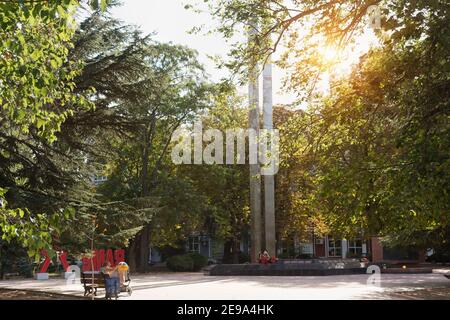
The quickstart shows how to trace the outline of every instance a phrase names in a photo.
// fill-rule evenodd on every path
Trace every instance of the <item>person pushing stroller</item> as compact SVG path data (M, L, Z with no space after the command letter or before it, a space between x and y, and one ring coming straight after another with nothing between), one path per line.
M105 277L105 286L106 294L105 298L110 300L113 296L116 300L118 298L118 294L120 289L118 268L117 266L113 267L109 261L108 261L105 268L103 272Z

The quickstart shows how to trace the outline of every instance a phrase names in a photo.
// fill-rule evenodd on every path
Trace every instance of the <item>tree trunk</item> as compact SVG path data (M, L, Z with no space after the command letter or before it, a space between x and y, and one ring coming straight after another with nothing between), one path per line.
M140 244L139 259L140 257L139 270L140 272L144 273L148 272L148 266L150 247L149 243L150 225L147 225L141 230L140 235Z
M239 264L240 250L240 241L236 240L233 240L232 258L233 265L234 264Z
M152 112L152 117L144 130L141 157L142 169L140 173L141 191L141 197L148 197L157 184L158 178L157 174L162 162L164 156L167 152L173 132L181 122L181 121L175 126L151 172L149 168L149 156L152 150L153 139L156 128L156 110ZM148 272L148 266L150 251L150 247L151 223L147 223L143 228L135 237L129 247L128 253L128 258L134 265L134 270L141 272ZM130 269L133 270L133 269L130 264Z
M135 239L133 239L128 247L127 249L126 247L126 260L127 260L129 265L130 271L131 272L133 273L137 271L136 251L135 246Z
M4 263L3 261L7 259L4 259L4 251L3 246L4 245L0 244L0 280L4 280Z
M94 259L93 261L94 255L94 240L96 229L96 219L93 219L93 229L91 241L91 259L90 257L91 265L91 271L92 271L91 275L92 279L91 277L92 291L92 295L91 299L94 300L95 298L94 283L95 285L94 278Z
M129 251L132 258L135 264L135 270L142 273L148 272L148 264L150 247L149 242L150 227L148 223L135 237ZM148 126L146 126L144 131L141 155L142 170L141 171L141 196L146 197L150 195L149 170L149 156L151 145L152 136L155 129L155 119L152 119Z
M232 261L232 247L233 245L231 240L226 240L224 244L224 248L222 260L223 263L231 263Z

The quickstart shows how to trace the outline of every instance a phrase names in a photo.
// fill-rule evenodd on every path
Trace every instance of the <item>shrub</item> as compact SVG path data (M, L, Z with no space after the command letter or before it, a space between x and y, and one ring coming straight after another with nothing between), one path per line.
M158 250L161 256L162 261L167 261L167 259L173 256L177 255L181 255L185 253L184 243L177 243L177 247L173 247L169 246L158 247Z
M186 256L184 257L189 258L193 261L193 270L191 271L199 271L208 264L208 259L204 256L198 253L190 253L188 254L182 256Z
M286 252L282 252L284 253L280 253L278 256L279 259L289 259L294 258L294 257Z
M177 272L186 272L193 271L194 269L194 262L192 258L186 255L176 255L178 256L173 256L167 259L167 268L170 270Z
M23 258L19 258L18 261L17 265L19 274L28 278L31 278L33 275L33 265L28 257L21 257Z
M241 264L250 262L251 258L250 260L250 255L243 252L241 252L239 256L239 263Z
M431 262L444 263L450 262L450 253L446 252L437 252L432 255L428 257L427 258L427 262Z
M208 259L202 255L198 253L187 253L189 254L177 255L173 256L167 259L167 269L178 272L183 272L198 271L207 265Z
M33 277L33 264L28 256L26 251L20 246L14 242L6 244L6 242L0 239L0 280L3 278L4 274L11 273L17 273L21 276L28 277Z
M241 252L240 252L238 256L238 261L237 263L241 264L245 263L250 262L250 257L248 254ZM227 254L229 255L224 255L221 262L224 264L232 264L234 263L233 258L234 258L233 254Z

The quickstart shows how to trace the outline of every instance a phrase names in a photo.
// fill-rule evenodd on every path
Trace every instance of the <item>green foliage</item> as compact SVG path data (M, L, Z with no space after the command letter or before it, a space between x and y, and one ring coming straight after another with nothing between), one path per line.
M309 109L281 116L281 166L277 181L277 227L281 236L306 231L311 227L325 232L330 229L342 236L351 237L362 232L366 235L390 235L389 240L396 243L408 243L423 247L444 242L449 220L449 128L448 124L449 112L449 8L448 1L295 1L291 3L276 1L208 1L210 11L220 23L216 31L230 39L251 27L257 28L252 41L247 44L247 37L238 37L239 43L232 46L228 67L237 72L253 61L262 62L275 49L280 48L278 66L287 71L285 87L308 101ZM383 11L382 29L376 32L381 44L364 55L349 77L333 79L331 95L314 96L317 80L330 66L316 55L319 46L327 45L336 47L352 45L353 36L363 32L366 9L373 4L378 4ZM258 21L258 25L249 26L248 21ZM437 237L417 236L419 234L432 235Z
M239 252L238 259L237 263L241 264L250 263L251 261L250 255L246 253L242 252ZM222 258L222 263L227 264L232 264L234 263L233 258L234 258L233 255L224 255L223 260Z
M2 130L0 134L0 201L2 201L0 225L2 239L7 241L18 240L27 249L29 254L38 260L40 249L46 249L52 254L52 239L58 232L62 221L69 218L71 210L67 202L62 206L60 200L61 193L47 206L50 197L54 197L61 184L65 187L73 181L66 176L60 181L63 172L67 173L73 165L59 166L65 150L55 148L56 134L60 131L62 123L78 109L88 110L93 105L87 98L91 91L82 94L76 93L74 80L80 74L81 66L78 60L69 59L69 50L73 47L72 39L75 29L74 14L79 5L78 1L73 0L51 1L0 1L0 123ZM107 1L102 1L103 8Z
M198 191L190 180L175 171L175 176L170 178L162 175L158 186L155 190L155 194L159 196L161 206L161 210L154 217L152 223L155 227L151 233L151 238L152 244L160 246L180 246L179 240L184 241L190 234L203 228L205 210L208 208L207 203L207 198L200 193Z
M316 205L316 195L318 184L318 177L313 173L316 165L314 150L315 146L315 137L320 137L320 133L315 130L316 126L312 116L303 110L290 110L289 108L278 107L274 108L274 123L280 134L280 168L276 178L276 211L277 231L281 239L288 239L295 234L299 238L310 239L311 233L320 234L326 234L328 231L322 211Z
M446 251L440 251L440 250L428 257L427 260L428 262L437 263L449 263L450 261L450 250L447 249Z
M26 133L30 130L30 126L37 128L38 132L51 141L55 140L55 132L59 131L61 123L74 111L66 105L79 105L90 106L88 101L73 92L74 86L74 78L81 72L79 62L68 60L68 52L72 45L71 41L74 31L75 22L72 17L77 6L77 1L71 1L27 2L12 1L0 3L0 19L1 23L0 44L0 90L2 115L14 121L19 126L21 131Z
M195 51L182 46L159 43L139 31L101 13L111 1L86 1L96 11L75 29L73 15L79 1L0 2L0 201L0 234L5 242L18 241L35 258L43 248L50 251L57 244L74 252L88 249L92 236L96 244L114 247L130 246L135 253L149 245L174 245L194 231L205 231L222 239L234 249L249 230L248 171L247 166L173 166L169 154L171 137L177 128L190 125L200 116L205 126L223 130L247 127L247 110L238 96L224 85L214 86L206 81ZM275 108L275 123L281 134L281 161L276 183L277 234L284 239L294 234L325 233L331 230L337 235L351 237L362 232L366 235L388 235L391 243L407 243L422 247L447 243L449 223L449 91L449 4L445 1L380 1L386 15L379 33L380 45L365 55L348 78L332 81L332 95L311 98L316 78L329 67L315 55L320 42L339 44L351 34L361 32L368 1L293 1L292 7L278 1L224 1L205 1L221 23L217 31L229 39L250 28L246 21L259 21L253 43L237 43L229 54L232 60L224 65L237 72L255 61L261 62L284 40L287 48L277 64L289 70L286 88L311 101L307 110ZM200 257L174 257L170 263L174 269L194 270L201 264ZM92 185L92 175L108 176L108 181L98 186ZM306 27L309 31L301 34L295 31Z
M192 184L196 193L201 196L204 202L203 215L203 223L198 231L205 231L217 238L233 242L236 247L243 236L247 235L250 218L248 184L248 166L242 165L225 165L215 164L213 165L183 165L178 168L177 176L188 177ZM222 95L217 95L215 107L210 109L208 113L201 118L205 130L209 128L219 129L222 133L229 129L246 127L246 120L247 110L241 107L241 98L234 92L227 92Z
M293 82L287 87L302 97L307 97L310 90L313 86L319 72L323 72L323 66L314 63L318 60L316 52L318 45L323 43L345 45L352 40L351 36L359 34L365 25L366 12L370 5L383 4L390 1L379 0L371 1L354 1L350 0L336 1L320 0L316 1L236 0L216 0L194 1L186 9L209 11L217 26L207 31L221 34L230 44L230 49L227 60L220 62L219 66L231 69L243 82L247 82L249 66L259 65L260 69L267 60L268 56L276 51L280 58L277 63L285 68ZM252 41L248 41L250 30L252 34ZM200 32L203 28L199 28L195 31ZM289 70L295 70L292 74Z
M150 36L142 35L140 31L104 14L95 13L80 23L80 27L75 36L75 46L70 53L72 58L83 61L85 65L82 73L76 80L76 89L82 92L93 86L97 90L93 98L97 107L93 110L80 110L64 123L61 138L71 144L81 144L83 151L88 153L93 174L107 177L107 181L92 189L97 192L93 206L80 206L81 214L76 227L68 226L65 231L64 241L78 247L82 245L85 234L82 230L90 223L90 215L93 210L97 213L98 223L96 242L126 246L130 248L129 260L138 262L140 246L149 241L140 241L142 235L147 238L149 232L152 244L157 246L174 245L196 227L203 203L202 198L197 196L188 180L173 176L174 168L171 162L169 144L173 133L178 127L190 122L199 113L210 106L212 94L216 89L204 80L203 69L197 60L196 53L186 47L155 42ZM89 145L84 141L93 141Z
M178 256L174 256L167 259L167 267L171 270L177 272L190 272L194 270L194 261L190 256L186 255L176 255Z
M29 257L26 250L19 244L15 241L8 241L0 240L0 279L3 279L4 275L10 273L17 273L21 276L28 277L32 277L33 273L33 265L32 261Z
M350 76L349 86L339 83L333 101L322 110L325 128L330 128L329 141L323 147L322 201L333 208L333 225L344 231L347 225L361 226L370 233L392 234L391 240L423 246L430 238L416 237L416 232L430 232L448 227L449 219L448 196L449 164L448 116L449 86L448 75L449 65L447 55L448 41L440 35L450 35L449 16L437 10L435 17L418 21L428 26L411 33L406 29L395 33L395 39L389 38L384 42L382 48L370 52Z
M251 258L249 254L241 252L239 255L239 262L240 264L249 263L251 262Z
M193 260L193 271L199 271L208 264L208 259L204 256L199 253L194 252L186 255L188 257Z
M199 199L188 199L183 193L183 183L178 184L175 179L167 179L168 184L177 185L169 197L164 186L155 191L162 168L167 166L167 147L174 130L209 105L212 87L205 82L202 67L197 61L195 52L185 47L158 43L143 35L133 27L124 26L100 12L109 1L87 1L96 12L82 23L76 33L73 17L78 1L58 1L1 3L2 30L0 91L1 95L0 176L2 195L1 237L9 241L16 239L28 248L30 254L38 258L40 249L47 249L51 254L53 245L60 245L76 254L90 247L89 240L95 232L95 245L124 246L157 214L160 191L166 214L184 212L193 217L197 213L185 204ZM108 175L108 182L97 188L91 181L93 175ZM173 204L174 191L178 189L179 205ZM162 241L170 242L174 237L170 235ZM169 232L179 230L171 225ZM158 223L164 224L164 215Z
M207 265L207 258L198 253L187 253L189 254L177 255L173 256L167 259L167 266L170 270L178 272L196 272L200 270Z
M7 201L3 198L6 191L5 189L0 189L0 195L3 199L0 211L1 240L9 242L14 241L21 243L23 247L27 249L28 255L38 261L40 257L40 251L43 249L48 250L49 254L53 254L52 241L52 233L57 231L62 220L69 214L65 212L60 215L55 214L51 215L47 214L33 214L27 209L16 208L9 210Z
M105 11L108 6L112 1L113 0L88 0L88 2L91 8L95 10L100 10Z

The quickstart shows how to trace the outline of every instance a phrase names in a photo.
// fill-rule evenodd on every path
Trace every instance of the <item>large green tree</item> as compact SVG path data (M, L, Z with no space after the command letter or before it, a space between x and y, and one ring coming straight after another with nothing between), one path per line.
M57 214L65 211L57 202L54 206L46 207L42 198L49 200L46 185L50 183L50 193L58 189L58 184L64 184L66 179L61 179L63 171L70 171L73 166L59 167L51 155L59 152L52 145L63 121L73 114L75 108L89 108L93 105L86 99L86 95L80 95L74 92L74 78L79 74L81 67L77 60L69 59L68 55L72 44L71 40L75 30L74 14L80 3L76 1L0 1L0 107L0 123L1 127L0 148L0 195L1 209L0 223L2 239L8 241L15 239L28 248L29 255L38 256L41 248L51 249L51 232L56 230L61 218L67 217L68 211L65 215ZM88 2L95 6L98 2Z
M203 214L204 222L200 231L206 232L217 240L222 240L224 244L223 253L223 262L239 263L240 245L242 240L248 238L250 213L249 202L248 177L249 173L248 166L240 164L207 164L199 165L186 165L179 169L179 173L190 178L198 193L205 197L205 206ZM227 146L226 130L231 130L245 128L248 109L242 106L242 99L232 90L225 90L225 92L217 95L215 101L215 106L201 118L204 130L212 129L220 130L223 140L223 145L217 144L225 150ZM225 163L226 159L225 151L222 151L223 161ZM214 154L219 154L220 150L213 150ZM204 149L209 144L205 142L203 145ZM248 147L245 155L248 159Z
M449 215L448 199L449 129L448 123L449 81L448 49L449 43L449 5L442 5L422 14L418 12L406 22L406 27L386 38L381 47L368 53L354 70L348 81L336 84L336 92L322 110L324 128L327 128L329 140L323 146L323 192L334 212L333 221L345 229L352 225L364 226L369 233L392 235L391 240L424 246L436 240L436 234L441 234L440 241L445 241ZM339 197L331 195L339 189ZM423 234L431 235L423 238Z
M448 117L449 5L447 1L337 1L207 1L211 13L220 23L216 30L232 41L238 39L224 65L235 71L242 70L254 59L262 63L276 50L280 58L276 63L287 72L285 88L294 92L309 105L306 115L299 117L298 123L285 128L287 133L296 137L281 148L290 154L281 157L287 158L288 174L292 176L296 167L304 168L306 176L297 176L292 184L301 187L304 182L315 182L295 195L297 187L289 193L298 204L304 204L305 218L316 213L326 217L327 223L337 233L344 236L352 236L359 233L389 235L394 242L432 244L445 242L448 228ZM357 35L365 31L367 11L371 5L378 5L382 13L381 29L376 32L380 45L367 53L349 76L331 81L331 93L321 97L314 97L320 76L330 68L330 64L319 57L318 50L320 46L344 47L351 46ZM258 19L256 39L250 43L238 35ZM295 158L296 153L306 155ZM282 165L280 174L285 175Z
M211 104L213 87L204 80L203 68L198 62L194 51L182 46L158 43L149 36L143 35L135 28L121 24L118 20L111 18L104 14L97 13L82 22L75 38L75 45L72 53L74 58L82 60L85 65L82 73L76 80L76 88L82 92L93 86L97 90L93 98L96 105L95 109L80 112L75 116L67 120L64 124L72 135L65 138L74 139L84 144L84 148L90 149L90 161L104 167L99 171L109 179L98 190L109 201L121 201L135 199L161 199L161 215L167 214L168 188L161 184L174 184L173 179L167 174L171 169L169 146L173 132L183 124L188 123L200 112ZM169 225L160 219L156 223L149 217L140 224L140 232L128 243L127 258L132 268L146 271L148 264L149 245L151 241L158 244L150 238L154 225ZM152 207L151 201L139 201L137 206L144 205ZM181 201L177 204L171 207L181 209ZM176 196L172 191L173 196L183 197L179 192ZM160 237L166 240L171 237ZM152 217L157 219L153 211Z

